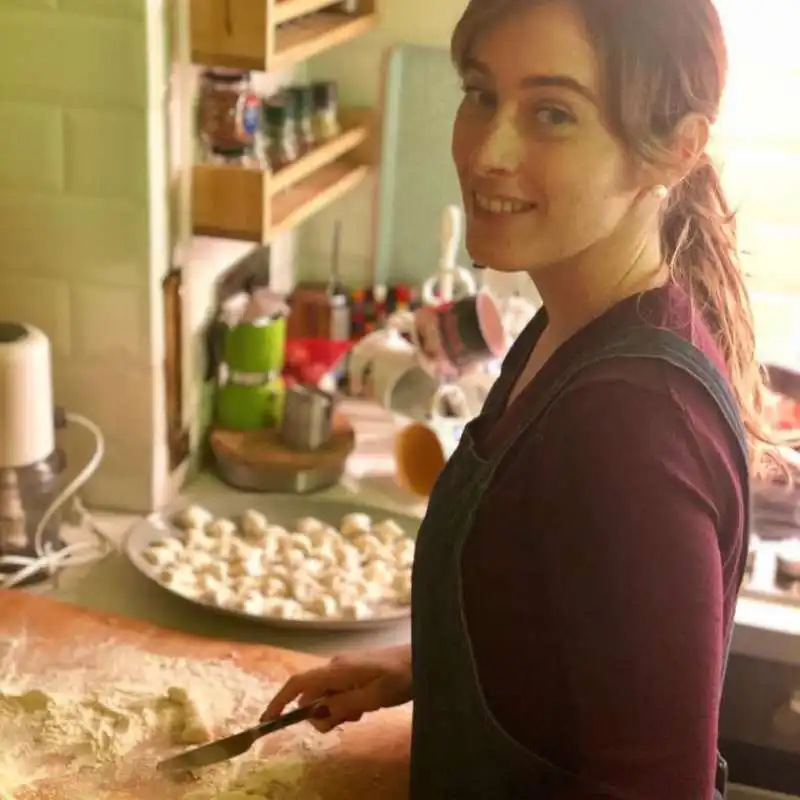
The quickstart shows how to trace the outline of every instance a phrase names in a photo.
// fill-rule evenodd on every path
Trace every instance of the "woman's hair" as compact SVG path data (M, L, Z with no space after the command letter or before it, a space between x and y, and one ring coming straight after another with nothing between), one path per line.
M723 30L713 0L570 0L582 16L600 59L607 116L614 131L630 152L653 164L669 163L669 148L679 123L689 114L700 114L713 124L717 117L727 74L727 54ZM713 332L725 360L731 382L749 438L752 467L759 468L766 445L772 440L762 421L764 381L756 360L752 313L738 258L735 220L714 166L704 154L689 174L672 189L663 214L661 232L662 250L677 282L683 286ZM470 0L452 36L451 53L458 69L470 54L478 35L500 16L512 10L554 0Z

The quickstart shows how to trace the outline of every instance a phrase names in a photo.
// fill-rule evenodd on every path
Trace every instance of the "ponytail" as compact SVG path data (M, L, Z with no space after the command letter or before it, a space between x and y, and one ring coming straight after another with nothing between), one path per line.
M735 217L725 196L717 170L709 158L705 156L671 193L662 223L662 249L677 282L682 285L714 334L728 370L730 380L748 436L752 470L761 472L764 453L773 441L762 419L765 386L763 374L756 360L755 339L752 312L738 257Z

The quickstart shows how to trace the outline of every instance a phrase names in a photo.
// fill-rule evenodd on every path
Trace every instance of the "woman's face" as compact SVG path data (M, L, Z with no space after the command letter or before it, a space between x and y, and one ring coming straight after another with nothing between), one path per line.
M635 171L620 142L609 131L603 118L599 64L580 17L568 4L554 3L529 7L502 17L477 40L462 75L465 93L454 123L452 150L467 216L466 245L475 262L503 271L527 271L531 274L575 257L614 234L642 188L636 185Z

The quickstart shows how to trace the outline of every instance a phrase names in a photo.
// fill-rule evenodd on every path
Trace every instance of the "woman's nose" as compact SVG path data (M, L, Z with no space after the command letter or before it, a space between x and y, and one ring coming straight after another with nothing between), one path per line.
M475 170L480 173L489 174L505 173L510 174L517 172L524 158L524 142L519 129L518 116L515 108L501 108L494 117L486 130L485 137L475 154Z

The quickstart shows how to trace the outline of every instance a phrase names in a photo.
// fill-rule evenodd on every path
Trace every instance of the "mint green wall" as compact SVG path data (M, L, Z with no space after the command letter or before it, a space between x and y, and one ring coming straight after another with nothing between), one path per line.
M148 119L145 0L0 0L0 318L22 319L43 328L53 342L56 401L93 419L102 427L109 441L103 470L93 482L86 500L119 507L143 508L152 494L153 374L149 318ZM87 454L86 436L66 436L69 459L76 468Z

